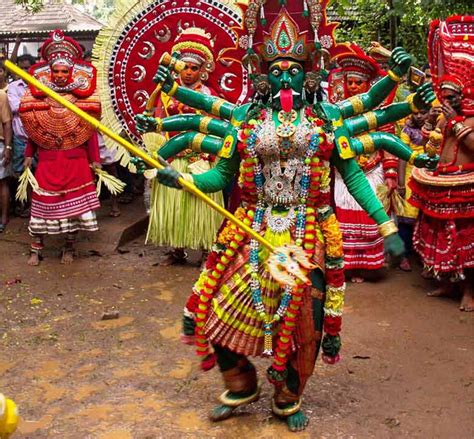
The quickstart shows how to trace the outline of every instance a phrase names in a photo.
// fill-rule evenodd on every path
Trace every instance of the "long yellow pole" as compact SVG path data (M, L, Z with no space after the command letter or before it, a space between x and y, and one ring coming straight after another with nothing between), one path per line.
M102 133L121 145L131 153L141 159L150 166L159 169L166 168L160 162L152 158L142 150L126 140L114 132L94 118L58 94L29 74L18 67L10 61L6 60L4 65L13 73L46 94L48 96L80 117ZM256 240L272 252L276 251L276 248L250 227L237 218L201 191L192 183L180 177L178 181L181 186L198 197L206 203L212 208L228 219L251 237Z

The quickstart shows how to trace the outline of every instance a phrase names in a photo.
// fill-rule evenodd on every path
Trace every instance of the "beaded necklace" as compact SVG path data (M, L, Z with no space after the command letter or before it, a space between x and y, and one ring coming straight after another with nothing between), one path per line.
M258 273L259 269L259 253L260 245L258 241L251 239L249 261L251 272L250 288L252 292L252 298L255 309L264 322L263 326L264 332L264 345L263 356L269 356L273 355L273 324L284 317L288 309L292 296L293 287L289 286L285 286L279 305L273 316L267 314L265 308L262 298L262 292ZM310 185L311 165L311 160L316 153L322 140L321 135L322 131L320 127L317 127L317 132L311 135L310 141L304 159L304 168L303 175L301 179L301 189L299 195L299 203L297 208L295 232L296 244L301 247L305 231L307 200ZM260 233L265 215L266 209L264 201L264 178L261 165L255 149L258 135L254 128L248 137L246 147L247 153L254 163L254 178L258 200L252 225L253 230ZM271 210L272 206L268 206L267 211Z

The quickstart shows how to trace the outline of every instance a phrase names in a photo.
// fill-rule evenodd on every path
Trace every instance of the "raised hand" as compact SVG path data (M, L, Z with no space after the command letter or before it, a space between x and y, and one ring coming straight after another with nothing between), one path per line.
M165 93L169 92L175 82L172 76L168 67L163 65L160 65L153 79L154 82L158 84L158 83L162 83L162 88Z
M142 134L150 132L154 132L156 131L157 123L157 119L151 116L149 116L145 114L139 114L135 116L136 126L136 128L138 133Z
M413 99L413 102L418 109L429 109L436 98L432 85L432 83L425 83L417 88L415 95Z
M410 55L401 47L396 47L392 52L391 57L389 60L389 64L390 68L397 76L401 77L405 75L408 71L412 63L412 59Z
M424 167L430 170L435 170L438 164L439 160L439 156L435 155L434 157L430 157L427 153L422 153L417 156L414 161L414 166L420 168Z

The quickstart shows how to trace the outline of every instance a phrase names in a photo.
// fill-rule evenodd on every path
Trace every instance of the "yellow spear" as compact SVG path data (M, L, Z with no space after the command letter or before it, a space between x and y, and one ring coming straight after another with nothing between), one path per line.
M286 248L277 248L270 243L259 234L209 197L193 184L179 176L178 182L183 188L192 193L202 200L250 236L268 249L274 256L270 258L274 267L270 267L270 271L276 276L277 272L281 272L283 268L302 280L307 283L309 281L297 266L301 265L306 268L311 268L311 264L306 260L302 260L303 255L299 248L294 248L294 246L286 246ZM164 169L166 166L148 155L142 150L120 136L91 116L42 83L32 76L18 67L13 62L6 60L4 66L17 76L35 87L60 104L65 107L90 124L99 131L113 140L122 146L128 151L141 159L150 166L159 169ZM293 265L286 266L286 262L291 262L292 260L297 262L296 267ZM285 276L285 283L294 283L289 280L289 276Z

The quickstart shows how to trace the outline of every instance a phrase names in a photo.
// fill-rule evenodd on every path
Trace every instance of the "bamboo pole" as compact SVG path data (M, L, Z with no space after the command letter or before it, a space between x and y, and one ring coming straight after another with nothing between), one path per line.
M13 73L38 89L54 100L74 113L82 119L86 121L99 131L121 145L131 153L141 159L150 166L159 169L164 169L169 164L163 164L151 157L139 148L126 140L72 103L21 69L11 62L7 60L4 66ZM238 227L273 253L277 249L250 227L237 218L201 191L192 183L180 177L178 181L182 187L202 200Z

